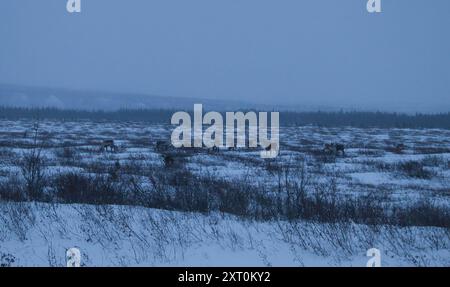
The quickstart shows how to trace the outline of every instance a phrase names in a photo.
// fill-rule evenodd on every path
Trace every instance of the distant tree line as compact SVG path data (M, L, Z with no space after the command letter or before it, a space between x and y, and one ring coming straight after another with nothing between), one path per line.
M109 121L143 121L153 123L170 123L171 116L175 111L159 109L146 110L134 109L123 109L115 111L110 111L96 110L92 111L49 108L32 108L10 107L0 107L0 119L9 119L13 120L22 119L43 119L67 121L78 120Z
M369 127L390 128L437 128L450 129L450 112L437 114L409 114L399 113L377 112L342 111L334 112L321 112L323 111L309 112L280 111L280 117L281 125L286 126L293 126L314 125L328 127L351 126L365 128ZM139 121L153 123L170 124L170 120L175 110L159 109L123 109L115 111L101 111L65 110L54 108L31 108L9 107L0 107L0 119L8 119L12 120L23 119L45 119L66 121L79 120L110 121Z
M345 112L319 112L283 112L280 116L280 120L283 125L309 125L309 124L328 127L349 126L365 128L369 127L390 128L435 128L450 129L450 112L437 114L408 114L398 113L376 112L359 112L355 111Z

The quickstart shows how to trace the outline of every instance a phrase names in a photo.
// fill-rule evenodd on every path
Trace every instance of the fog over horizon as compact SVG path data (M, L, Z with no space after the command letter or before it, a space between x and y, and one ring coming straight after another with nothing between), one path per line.
M125 107L175 107L190 104L193 99L202 99L219 107L237 107L240 102L243 106L274 107L304 110L337 109L370 110L437 113L450 111L450 0L382 0L382 14L370 14L365 10L367 0L226 0L110 0L106 1L82 0L82 11L79 15L66 13L66 0L4 0L0 5L0 105L19 106L47 105L63 108L73 108L75 103L102 109ZM83 91L98 91L102 94L88 93L85 101L78 101ZM72 90L80 92L60 94L60 90ZM38 87L54 88L52 93Z

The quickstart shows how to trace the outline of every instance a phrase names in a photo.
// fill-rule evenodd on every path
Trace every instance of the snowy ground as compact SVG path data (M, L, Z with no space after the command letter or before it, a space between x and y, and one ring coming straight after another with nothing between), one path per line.
M207 266L228 265L317 266L340 265L364 266L367 259L365 251L374 246L382 251L384 265L439 265L450 266L449 230L435 227L408 227L370 226L351 224L329 225L310 222L258 222L215 213L207 215L131 207L22 203L0 202L0 257L13 256L15 265L65 265L65 249L76 246L82 250L84 265L159 265L194 265ZM254 186L276 191L282 173L269 167L279 164L296 167L304 163L308 172L308 182L313 185L331 181L336 182L336 192L340 198L364 196L374 193L379 200L407 205L425 199L446 207L450 205L450 131L444 130L330 128L306 127L281 127L281 152L277 159L269 162L260 158L258 150L221 151L215 154L204 150L197 151L184 158L184 166L195 175L222 178L231 182L244 181ZM134 122L40 121L39 126L39 140L45 160L45 174L49 176L72 172L91 174L103 173L117 162L135 167L132 171L143 187L149 184L143 171L150 167L164 169L162 157L155 149L155 141L169 139L171 127ZM17 162L33 145L33 121L2 121L0 123L0 183L22 178ZM345 145L347 154L336 156L325 155L322 150L324 143L337 142ZM113 139L119 147L118 153L99 152L99 144L106 139ZM419 168L419 174L406 168L411 161ZM394 149L399 144L405 144L405 149L400 152Z
M81 250L83 266L365 266L368 259L365 252L372 247L380 249L382 266L450 266L450 241L448 229L424 227L395 228L386 226L372 227L354 224L319 224L304 222L260 222L237 219L231 216L212 214L207 216L194 213L171 212L144 208L120 206L59 205L24 203L2 203L0 207L0 230L5 231L0 234L0 249L3 256L12 255L14 259L13 266L65 266L65 253L68 248L76 247Z

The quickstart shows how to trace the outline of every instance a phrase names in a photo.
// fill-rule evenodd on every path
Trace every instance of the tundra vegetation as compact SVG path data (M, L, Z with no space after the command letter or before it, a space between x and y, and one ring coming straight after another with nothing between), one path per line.
M212 149L204 147L174 149L169 143L173 125L137 121L77 119L63 121L51 119L37 121L25 118L0 120L0 266L35 265L65 266L65 249L80 246L84 265L201 265L247 264L268 266L349 265L365 266L367 248L381 248L383 265L430 266L449 266L450 234L450 131L445 129L413 129L374 127L299 125L280 125L280 155L272 159L260 158L258 148Z

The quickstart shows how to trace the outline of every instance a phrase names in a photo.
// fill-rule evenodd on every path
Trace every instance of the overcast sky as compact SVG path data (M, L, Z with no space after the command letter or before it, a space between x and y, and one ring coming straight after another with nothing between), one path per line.
M382 0L383 13L375 15L367 13L365 0L82 0L82 14L70 14L66 12L66 0L2 0L0 4L0 83L155 94L165 96L244 100L262 103L305 106L310 105L365 109L427 111L450 111L450 0Z

